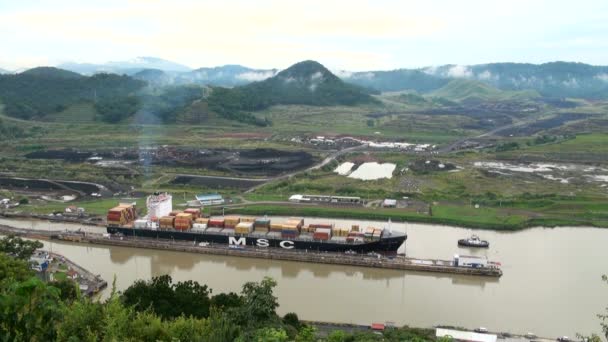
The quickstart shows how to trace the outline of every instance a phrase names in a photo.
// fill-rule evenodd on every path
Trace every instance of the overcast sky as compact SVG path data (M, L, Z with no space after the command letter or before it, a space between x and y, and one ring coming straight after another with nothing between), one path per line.
M558 60L576 61L600 65L608 65L608 0L524 0L493 1L489 0L361 1L334 1L328 0L282 1L260 0L247 1L141 0L69 1L21 1L0 0L0 67L13 69L44 65L54 65L64 61L97 62L125 60L140 56L153 56L167 59L193 67L239 64L257 68L284 68L300 60L315 59L332 69L361 70L379 70L447 64L474 64L494 62L524 62L539 63Z

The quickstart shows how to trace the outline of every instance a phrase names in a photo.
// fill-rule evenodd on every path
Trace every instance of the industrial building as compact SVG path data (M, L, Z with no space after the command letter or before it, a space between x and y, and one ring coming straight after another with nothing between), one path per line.
M355 205L359 205L363 204L363 203L360 197L346 196L315 195L309 195L293 194L289 199L290 202L305 203L321 203L334 204Z
M395 208L397 205L397 200L393 199L384 199L382 206L386 208Z
M197 195L195 196L199 203L204 206L224 204L225 201L221 195L216 193L217 194L203 194Z

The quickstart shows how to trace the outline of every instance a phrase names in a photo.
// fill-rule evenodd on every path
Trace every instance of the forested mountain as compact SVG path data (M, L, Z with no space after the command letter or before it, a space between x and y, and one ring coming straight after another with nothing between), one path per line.
M264 109L270 106L280 104L298 104L319 106L330 105L352 105L375 102L366 89L346 83L333 74L322 65L313 61L305 61L296 64L280 72L275 76L265 80L230 89L218 87L214 89L208 100L211 109L227 118L248 122L257 122L253 116L244 112Z
M376 71L349 73L345 72L340 73L344 80L352 83L385 91L413 90L423 94L440 88L453 79L467 79L480 81L503 90L535 90L543 96L550 97L608 98L608 66L594 66L580 63L554 62L542 64L498 63L468 66L456 65L448 65L418 69L402 69L390 71Z
M502 101L507 100L527 100L537 98L541 96L534 90L520 91L501 90L480 81L467 79L453 79L444 86L427 94L431 97L443 98L451 101L466 102Z
M136 91L145 85L143 81L135 80L127 76L122 76L111 74L99 74L89 77L82 76L73 72L50 67L40 67L25 71L21 73L12 75L0 75L0 101L5 105L4 110L8 115L23 119L42 118L51 114L63 111L69 106L79 102L88 101L98 104L111 103L125 103L134 101L128 99ZM103 107L99 113L104 114Z
M134 74L133 77L139 79L144 80L158 86L171 85L178 85L193 84L230 87L248 84L252 82L263 80L273 76L277 73L276 69L265 70L263 69L253 69L238 65L224 65L224 66L209 68L201 68L188 72L170 72L157 69L146 69Z

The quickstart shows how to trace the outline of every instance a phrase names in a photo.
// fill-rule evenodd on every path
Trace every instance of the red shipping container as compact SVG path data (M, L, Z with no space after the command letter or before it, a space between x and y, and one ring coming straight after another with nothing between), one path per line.
M210 219L208 222L208 226L211 227L223 228L224 226L224 220L222 219Z
M329 234L325 233L314 233L313 235L313 239L318 240L329 240L330 237Z

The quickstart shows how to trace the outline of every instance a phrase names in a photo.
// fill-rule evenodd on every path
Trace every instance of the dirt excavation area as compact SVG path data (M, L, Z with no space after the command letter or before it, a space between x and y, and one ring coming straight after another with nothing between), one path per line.
M222 171L239 175L266 176L273 176L310 167L314 164L315 158L310 153L302 151L286 151L268 148L248 149L201 149L165 146L129 148L105 151L56 150L36 151L24 156L29 159L55 159L70 162L86 162L103 167L125 165L148 167L155 165L162 166L199 168Z

